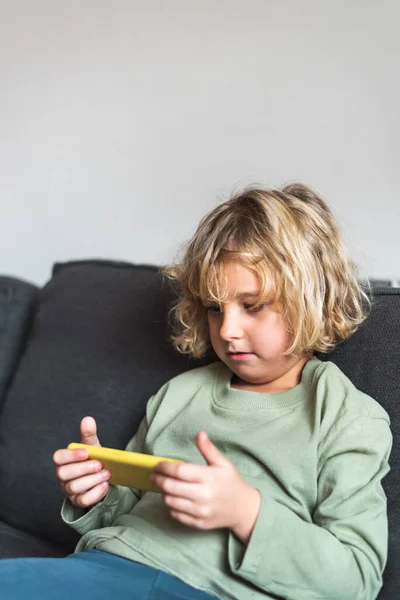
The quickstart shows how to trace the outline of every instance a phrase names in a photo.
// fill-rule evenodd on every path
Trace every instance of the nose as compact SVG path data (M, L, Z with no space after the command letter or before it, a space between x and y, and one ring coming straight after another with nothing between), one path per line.
M232 339L237 339L242 337L243 333L243 329L240 320L239 316L233 311L226 308L222 315L222 322L220 328L220 336L222 340L228 341Z

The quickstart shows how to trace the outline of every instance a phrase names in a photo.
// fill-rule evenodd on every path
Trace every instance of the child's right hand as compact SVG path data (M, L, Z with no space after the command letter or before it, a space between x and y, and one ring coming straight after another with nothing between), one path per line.
M67 448L57 450L52 457L57 466L56 473L63 493L75 506L83 508L89 507L95 504L105 497L109 490L109 485L108 480L111 475L109 471L102 468L102 464L96 460L85 460L89 457L86 449L68 449ZM95 420L91 417L84 417L80 423L81 443L97 446L101 445L97 436L97 426Z

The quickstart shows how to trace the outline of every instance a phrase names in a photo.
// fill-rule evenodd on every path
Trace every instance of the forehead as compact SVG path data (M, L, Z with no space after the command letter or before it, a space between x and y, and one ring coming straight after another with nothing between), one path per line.
M261 284L258 275L251 269L237 262L227 261L223 261L217 267L215 277L211 278L208 283L208 290L211 296L215 296L230 300L237 298L243 299L248 298L255 298L260 294Z
M260 282L256 273L249 268L237 262L222 265L221 269L223 269L226 276L225 281L228 288L235 292L236 295L247 293L252 293L259 292L260 288Z

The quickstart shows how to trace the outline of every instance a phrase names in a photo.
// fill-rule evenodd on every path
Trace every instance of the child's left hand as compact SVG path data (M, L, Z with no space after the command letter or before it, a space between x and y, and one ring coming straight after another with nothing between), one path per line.
M149 477L163 492L163 497L172 517L185 524L200 529L213 529L226 527L232 530L244 543L248 542L258 514L261 501L260 492L243 479L236 467L223 455L209 439L205 431L200 431L196 437L196 443L201 453L207 461L209 465L199 465L191 463L176 463L160 462L157 466L154 474Z

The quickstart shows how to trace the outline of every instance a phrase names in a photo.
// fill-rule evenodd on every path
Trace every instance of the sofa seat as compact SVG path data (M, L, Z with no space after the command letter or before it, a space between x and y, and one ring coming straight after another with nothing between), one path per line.
M1 541L0 550L0 559L7 558L32 557L63 557L71 552L63 546L47 540L45 540L18 529L0 520L0 537Z

